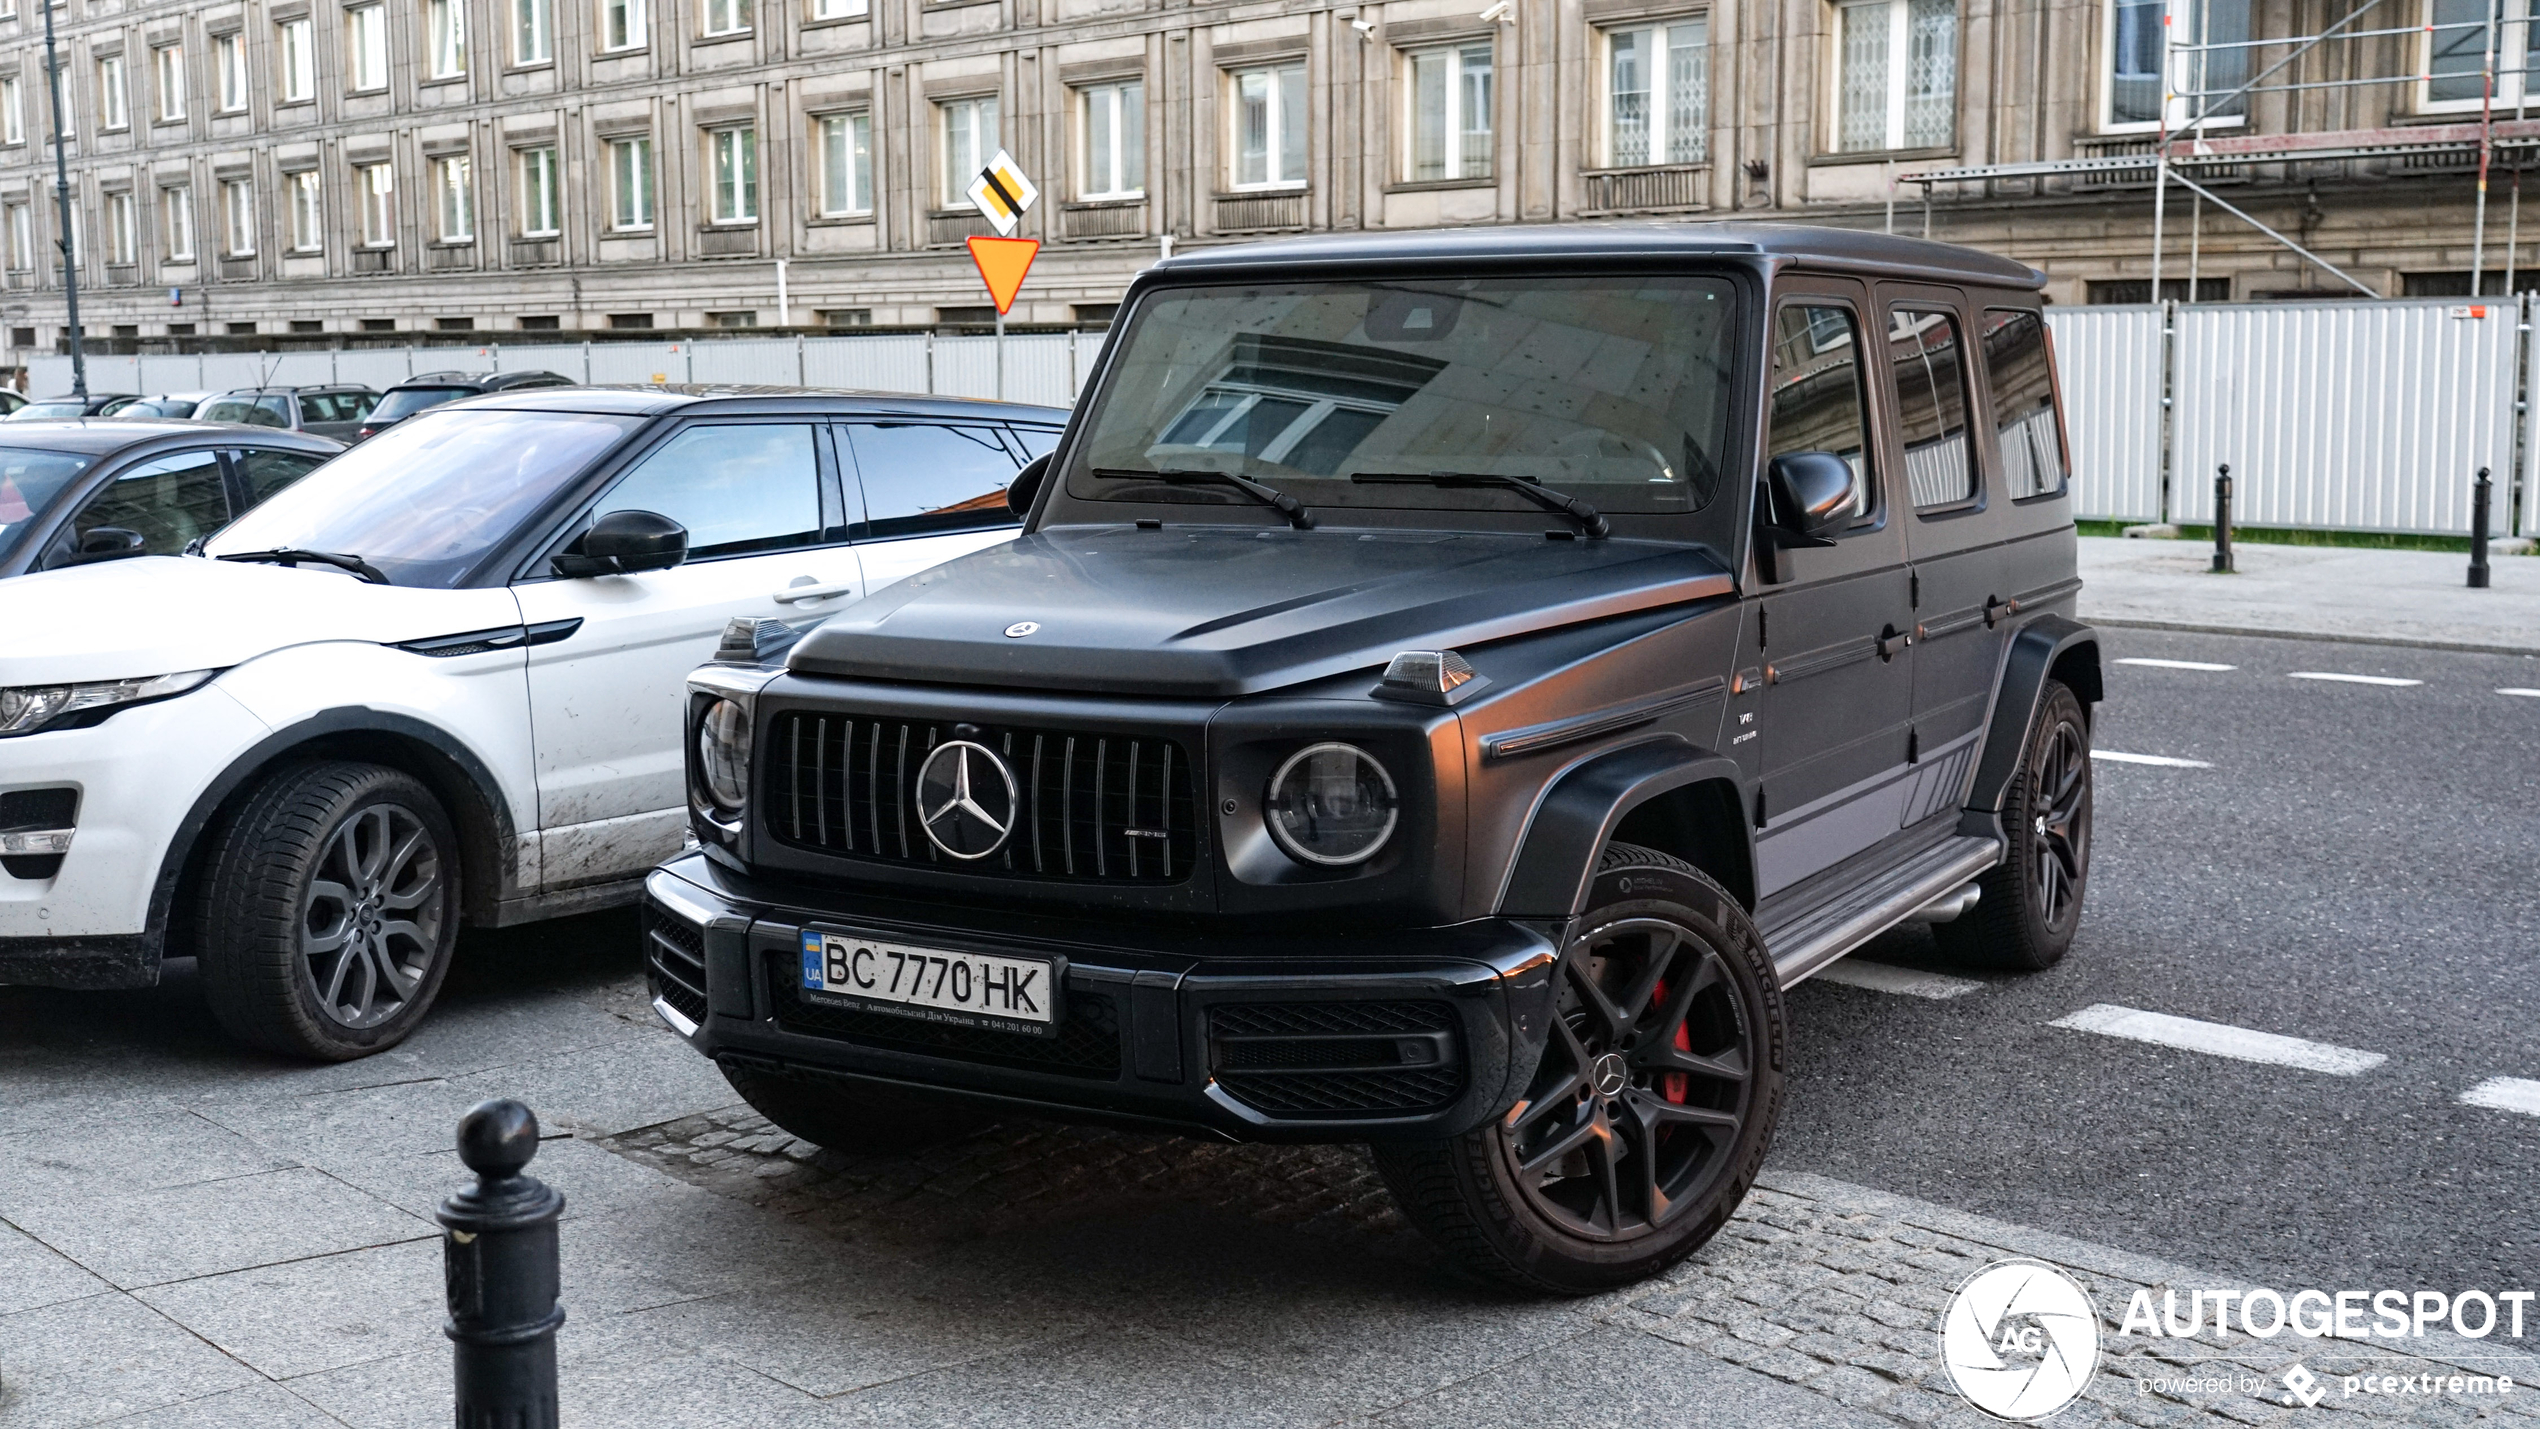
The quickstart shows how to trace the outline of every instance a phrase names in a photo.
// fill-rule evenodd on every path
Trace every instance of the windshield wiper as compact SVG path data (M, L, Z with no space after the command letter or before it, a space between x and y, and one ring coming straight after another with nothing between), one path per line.
M1098 478L1138 478L1178 485L1205 484L1223 485L1240 491L1277 510L1298 530L1314 529L1315 517L1298 499L1264 483L1234 473L1207 469L1173 469L1151 470L1096 467L1091 473Z
M1511 474L1438 471L1423 474L1405 473L1359 472L1350 477L1354 484L1424 484L1444 488L1469 487L1491 487L1516 491L1545 509L1569 516L1578 523L1588 539L1605 539L1610 533L1610 522L1589 503L1557 491L1531 479Z
M321 564L349 572L367 582L383 585L394 584L385 574L358 556L293 548L276 548L262 551L227 553L216 556L217 560L277 564L294 567L303 562Z

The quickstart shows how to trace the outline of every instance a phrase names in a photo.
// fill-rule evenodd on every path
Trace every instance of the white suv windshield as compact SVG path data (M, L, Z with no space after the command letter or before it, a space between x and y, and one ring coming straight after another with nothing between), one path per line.
M358 445L233 523L205 547L208 555L294 548L358 556L399 585L450 587L465 577L484 555L640 422L640 418L583 414L464 409L424 413Z

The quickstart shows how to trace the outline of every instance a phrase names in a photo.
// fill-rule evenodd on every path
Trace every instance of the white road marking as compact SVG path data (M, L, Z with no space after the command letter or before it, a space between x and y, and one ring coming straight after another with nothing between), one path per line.
M2236 1059L2350 1076L2367 1071L2387 1061L2386 1055L2217 1023L2098 1003L2055 1021L2049 1025L2091 1032Z
M2406 687L2422 685L2422 680L2331 672L2288 672L2288 678L2362 684L2387 687Z
M2239 668L2229 664L2141 657L2119 658L2115 663L2156 668L2211 672L2226 672Z
M2124 763L2177 768L2212 768L2211 763L2181 758L2093 749L2090 754L2093 759Z
M2540 1117L2540 1081L2506 1077L2496 1077L2483 1082L2461 1094L2457 1099L2460 1104L2490 1108Z
M2495 693L2508 696L2531 697L2540 698L2540 689L2507 687L2497 689Z
M1988 984L1973 980L1848 958L1823 969L1814 975L1817 979L1873 991L1947 1001L1982 989Z

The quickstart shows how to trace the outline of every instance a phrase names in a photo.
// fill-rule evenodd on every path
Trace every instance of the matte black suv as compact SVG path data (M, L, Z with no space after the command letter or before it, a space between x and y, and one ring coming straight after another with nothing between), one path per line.
M1995 968L2042 969L2073 939L2088 871L2097 638L2070 617L2078 583L2064 441L2036 271L1962 248L1844 231L1679 224L1301 240L1177 256L1136 280L1090 391L1053 455L1020 478L1026 533L847 606L776 661L751 628L690 682L691 852L650 878L645 937L658 1010L780 1127L829 1146L907 1142L996 1111L1152 1125L1236 1139L1366 1142L1408 1214L1474 1270L1540 1289L1580 1293L1654 1273L1718 1230L1765 1156L1783 1087L1783 990L1903 922L1932 922L1946 950Z

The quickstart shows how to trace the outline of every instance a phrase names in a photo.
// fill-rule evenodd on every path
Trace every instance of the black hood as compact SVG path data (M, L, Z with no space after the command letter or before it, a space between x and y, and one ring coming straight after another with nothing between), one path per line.
M835 615L794 649L787 666L795 672L881 680L1193 697L1238 696L1383 664L1401 650L1474 644L1578 622L1725 595L1733 584L1718 560L1696 547L1630 540L1564 541L1502 534L1082 527L1032 534L915 575Z

